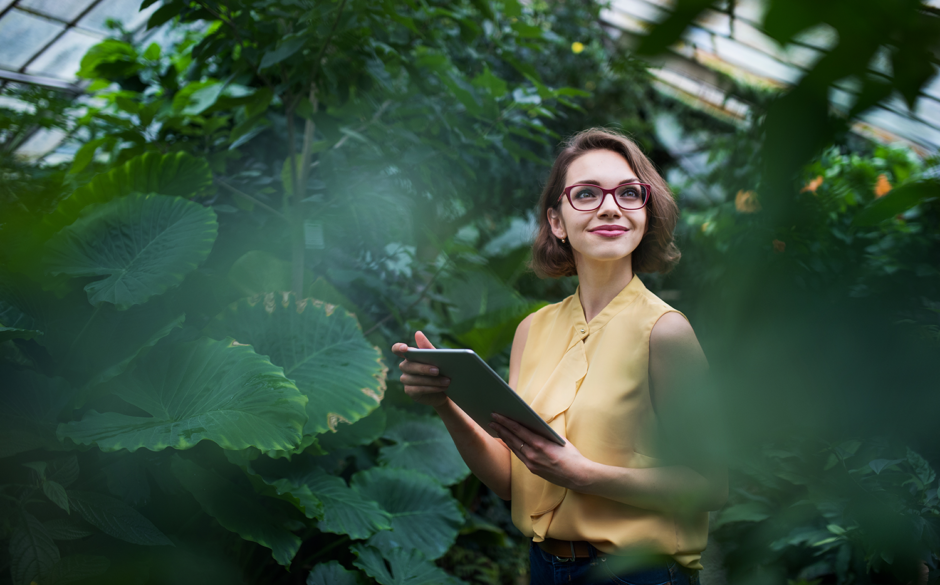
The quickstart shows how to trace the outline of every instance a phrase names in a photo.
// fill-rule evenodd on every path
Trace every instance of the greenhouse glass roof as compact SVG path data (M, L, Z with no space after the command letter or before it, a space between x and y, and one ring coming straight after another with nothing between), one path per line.
M658 89L730 121L748 121L750 113L749 105L722 89L718 71L746 83L769 87L785 87L797 81L833 43L835 32L821 27L805 32L791 45L782 47L760 31L758 23L762 20L764 4L761 0L736 0L733 19L727 12L707 11L668 54L656 60L653 71ZM126 30L141 31L149 16L159 7L159 2L140 12L140 0L0 0L0 85L13 82L30 83L80 93L82 86L76 76L84 52L109 34L107 20L120 21ZM927 155L940 149L940 79L935 78L928 84L912 110L897 97L867 112L855 126L857 132L883 142L902 140ZM674 0L614 0L601 17L615 35L636 39L669 14ZM45 130L23 144L18 152L26 156L41 157L60 146L64 136ZM833 108L844 108L852 102L853 87L846 85L830 92ZM871 71L890 74L886 55L870 64ZM940 7L940 0L926 0L927 4Z
M805 32L793 43L783 48L759 29L766 4L760 0L736 0L733 15L713 10L708 11L686 31L681 42L672 48L671 53L660 59L653 71L659 89L723 117L745 120L749 112L748 105L721 91L717 70L746 83L781 88L794 84L834 44L836 33L831 28L817 27ZM912 110L897 96L867 112L855 126L857 132L883 142L905 141L925 154L935 152L940 148L940 79L935 77L926 87ZM654 24L663 20L675 3L671 0L612 0L610 8L603 13L602 19L617 32L632 37L642 36ZM857 89L847 84L831 91L830 99L834 108L847 110ZM883 53L868 66L872 72L891 75L887 55ZM940 8L940 0L925 0L925 4Z

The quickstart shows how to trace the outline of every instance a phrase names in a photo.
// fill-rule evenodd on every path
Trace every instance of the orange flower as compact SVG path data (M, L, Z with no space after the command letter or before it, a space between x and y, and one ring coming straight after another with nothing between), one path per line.
M817 190L822 184L824 181L823 175L819 175L814 179L812 180L803 187L800 192L810 192L815 195Z
M756 194L752 191L739 190L735 198L735 206L737 211L744 213L752 213L762 210Z
M876 198L880 198L888 193L893 189L885 174L880 174L877 179L874 191Z
M775 252L782 253L786 250L786 243L782 241L776 239L772 242Z

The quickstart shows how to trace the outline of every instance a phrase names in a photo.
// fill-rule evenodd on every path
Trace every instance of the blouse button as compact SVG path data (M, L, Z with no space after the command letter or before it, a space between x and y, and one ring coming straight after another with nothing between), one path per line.
M584 329L580 329L580 332L583 333L586 331Z

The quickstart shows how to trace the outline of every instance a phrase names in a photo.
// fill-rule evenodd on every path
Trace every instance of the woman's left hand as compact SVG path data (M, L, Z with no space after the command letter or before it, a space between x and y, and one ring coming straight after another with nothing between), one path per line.
M493 422L490 426L507 446L532 473L554 484L577 491L589 482L587 478L588 467L593 463L585 457L568 441L562 446L542 437L516 422L499 414L492 413Z

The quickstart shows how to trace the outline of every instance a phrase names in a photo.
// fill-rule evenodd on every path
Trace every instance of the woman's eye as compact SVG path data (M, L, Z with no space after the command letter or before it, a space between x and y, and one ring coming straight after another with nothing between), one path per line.
M621 194L620 197L625 198L639 198L641 195L640 190L634 187L630 187L625 189Z
M597 196L592 190L588 189L583 189L575 192L575 197L579 199L592 198Z

